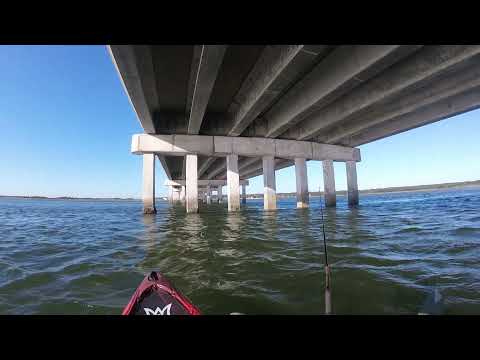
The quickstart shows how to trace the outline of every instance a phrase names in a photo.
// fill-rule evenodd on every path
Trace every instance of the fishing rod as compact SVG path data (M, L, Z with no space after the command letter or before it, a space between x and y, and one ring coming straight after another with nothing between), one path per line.
M320 194L320 206L322 223L322 227L324 247L324 256L325 262L324 260L325 280L325 314L330 316L331 312L331 284L330 269L328 261L328 256L326 240L325 226L324 222L323 209L322 197ZM321 192L319 188L319 195Z

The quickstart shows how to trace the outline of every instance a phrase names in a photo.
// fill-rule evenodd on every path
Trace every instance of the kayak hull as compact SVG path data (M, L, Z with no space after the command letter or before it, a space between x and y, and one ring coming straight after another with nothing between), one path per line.
M145 277L137 289L124 309L121 315L201 315L200 310L189 301L185 296L181 294L165 276L157 272L153 272Z

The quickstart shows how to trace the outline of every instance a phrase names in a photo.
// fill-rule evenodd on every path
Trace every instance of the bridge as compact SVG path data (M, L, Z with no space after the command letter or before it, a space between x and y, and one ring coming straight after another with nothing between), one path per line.
M155 157L159 160L168 178L170 201L184 201L188 212L197 212L200 195L210 204L213 189L221 201L221 186L227 186L228 211L240 210L240 184L244 200L247 179L264 174L264 210L276 210L276 189L275 170L295 165L298 209L308 207L309 201L306 161L321 160L323 169L325 202L327 206L336 206L334 162L344 162L346 167L348 203L353 206L359 203L356 168L356 162L361 161L359 146L480 107L480 45L187 45L110 45L108 49L126 92L145 132L132 137L131 152L143 156L143 191L144 213L155 213Z

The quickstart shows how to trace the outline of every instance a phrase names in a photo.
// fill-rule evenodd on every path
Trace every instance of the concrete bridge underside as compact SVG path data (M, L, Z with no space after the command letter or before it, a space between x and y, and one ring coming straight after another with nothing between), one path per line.
M115 45L108 48L146 135L189 135L188 139L227 137L232 138L259 138L289 140L294 149L297 143L321 144L325 149L322 156L327 204L334 205L336 200L331 195L335 190L332 161L345 161L351 204L358 202L355 163L358 159L337 159L330 156L330 144L346 150L480 107L480 45L279 45L227 46L213 45L181 46ZM164 151L160 147L144 151L144 166L151 166L151 155L158 157L169 179L174 180L210 180L247 179L264 173L265 187L275 192L274 170L296 165L298 201L300 208L306 199L299 194L305 191L304 162L314 158L310 156L287 156L257 152L199 151L188 147L182 154L175 151ZM144 193L152 187L144 183ZM144 177L150 175L144 167Z

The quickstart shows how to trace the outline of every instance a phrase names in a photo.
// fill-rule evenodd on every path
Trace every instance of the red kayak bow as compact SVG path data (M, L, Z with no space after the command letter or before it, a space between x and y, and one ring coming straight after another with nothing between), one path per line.
M162 275L156 272L152 272L146 276L137 289L129 302L122 312L122 315L201 315L199 309L192 304L188 299L175 289L173 285Z

